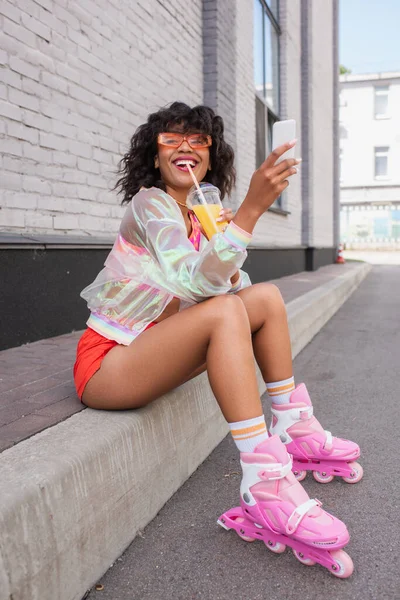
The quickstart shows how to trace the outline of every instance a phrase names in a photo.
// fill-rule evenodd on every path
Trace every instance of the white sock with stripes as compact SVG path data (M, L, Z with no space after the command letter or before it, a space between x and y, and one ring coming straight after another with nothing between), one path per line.
M294 391L295 387L294 380L293 376L289 378L281 381L266 383L268 395L271 401L276 404L288 404L290 400L290 394Z
M268 434L265 421L264 415L239 422L229 423L230 430L235 443L240 452L253 452L256 446L268 438Z

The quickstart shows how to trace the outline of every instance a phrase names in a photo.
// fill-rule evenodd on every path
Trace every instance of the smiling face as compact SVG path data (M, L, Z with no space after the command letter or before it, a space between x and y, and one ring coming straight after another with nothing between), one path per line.
M156 167L160 170L161 177L166 186L167 192L178 200L177 195L181 198L186 196L188 190L192 187L193 183L186 161L189 163L198 181L201 182L204 178L210 166L210 154L209 147L197 148L193 149L189 144L187 140L183 140L179 147L171 147L164 145L158 143L158 153L155 160ZM169 133L184 133L185 136L200 132L191 130L183 132L182 128L178 125L174 125L167 129Z

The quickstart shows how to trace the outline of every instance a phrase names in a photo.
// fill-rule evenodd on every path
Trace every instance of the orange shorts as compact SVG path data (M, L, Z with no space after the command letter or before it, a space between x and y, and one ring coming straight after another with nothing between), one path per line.
M117 342L107 339L90 328L87 329L79 340L77 348L76 360L73 368L75 386L79 398L81 399L86 385L90 379L100 368L102 360L110 350L118 344ZM158 324L154 322L148 325L146 329Z

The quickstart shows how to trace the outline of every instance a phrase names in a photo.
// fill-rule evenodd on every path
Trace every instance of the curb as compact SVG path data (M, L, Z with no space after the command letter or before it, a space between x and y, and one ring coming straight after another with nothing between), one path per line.
M228 427L210 390L207 375L203 374L142 409L117 413L87 409L3 452L0 456L0 600L81 600L85 593L104 573L175 492L190 476L227 434ZM290 302L287 308L294 357L298 354L355 290L370 270L371 265L361 264L350 271ZM258 371L260 392L265 389Z
M357 288L372 268L369 263L360 263L350 271L338 276L331 281L305 294L287 304L287 312L292 348L293 359L305 347Z

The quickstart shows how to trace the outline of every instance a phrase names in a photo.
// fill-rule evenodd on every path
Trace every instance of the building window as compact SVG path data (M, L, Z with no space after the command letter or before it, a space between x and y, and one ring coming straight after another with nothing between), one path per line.
M256 166L259 167L271 151L272 141L272 129L273 123L279 120L279 36L281 32L279 25L279 0L254 0L254 77L256 109ZM275 206L281 206L281 198L276 201Z
M266 0L266 2L265 2L272 13L276 19L277 20L279 20L279 2L276 0Z
M267 2L263 0L254 0L254 78L256 97L256 113L257 149L256 162L258 167L263 162L270 151L271 147L272 124L279 119L279 40L280 30L278 22L278 0L271 0Z
M387 118L388 116L389 90L389 86L377 86L373 89L375 89L375 106L374 110L376 119L383 118Z
M375 147L375 171L374 169L376 179L384 178L388 178L388 161L389 147Z

